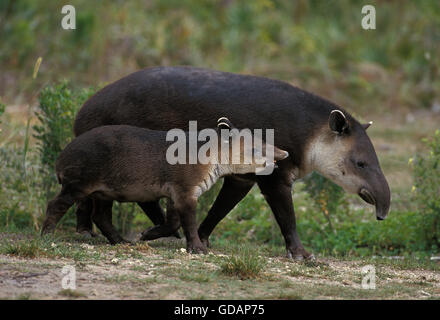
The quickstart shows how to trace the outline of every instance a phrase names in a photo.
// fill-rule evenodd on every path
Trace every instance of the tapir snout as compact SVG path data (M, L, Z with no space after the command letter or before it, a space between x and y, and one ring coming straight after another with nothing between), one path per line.
M370 204L375 206L377 220L384 220L389 212L390 205L391 195L388 183L384 176L380 168L371 176L368 186L363 186L359 191L358 195L366 202Z

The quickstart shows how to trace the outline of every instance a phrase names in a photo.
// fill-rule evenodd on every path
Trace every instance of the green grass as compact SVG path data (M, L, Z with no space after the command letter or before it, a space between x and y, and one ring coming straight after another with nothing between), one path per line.
M70 258L77 262L94 260L97 261L102 257L101 249L97 250L89 250L84 246L84 242L79 241L81 238L74 234L70 236L63 236L59 238L55 236L50 235L42 237L34 232L28 232L30 233L20 235L22 239L8 239L8 237L4 237L0 241L0 253L13 256L32 258ZM82 238L82 241L86 240L86 244L91 246L95 243L99 243L100 241ZM13 237L18 234L17 233L7 233Z
M16 243L8 243L4 246L2 246L0 252L5 254L22 257L29 258L35 258L39 257L44 256L44 252L37 241L21 241Z
M259 277L264 269L265 265L264 260L259 256L257 251L248 247L244 247L239 249L236 253L226 259L226 260L221 266L221 272L226 275L235 276L243 280L249 279L253 279Z

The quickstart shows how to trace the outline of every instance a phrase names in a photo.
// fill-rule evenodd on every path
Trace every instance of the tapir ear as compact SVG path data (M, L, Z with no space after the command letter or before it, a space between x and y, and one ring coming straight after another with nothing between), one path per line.
M224 117L222 117L217 120L217 125L218 129L229 129L229 130L233 128L234 127L231 122L230 122L228 118Z
M371 121L365 124L362 124L362 126L366 131L373 123L373 121Z
M334 110L330 113L329 122L329 126L331 130L339 134L345 133L348 131L349 125L347 120L343 112L339 110Z

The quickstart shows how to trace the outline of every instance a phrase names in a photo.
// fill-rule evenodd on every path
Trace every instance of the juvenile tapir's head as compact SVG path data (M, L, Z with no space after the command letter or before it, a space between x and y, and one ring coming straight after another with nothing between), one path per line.
M373 146L366 132L371 123L365 124L361 124L343 111L339 110L332 110L328 118L328 123L323 124L309 142L306 152L306 160L311 170L315 170L331 180L348 192L358 194L365 202L376 206L376 216L378 220L383 220L387 215L390 205L390 190L386 179L382 172Z
M228 165L231 171L236 174L256 173L257 174L271 174L273 169L277 167L276 162L284 159L288 157L289 153L261 140L257 141L259 139L254 136L251 130L248 129L238 130L227 118L223 117L218 120L218 129L222 140L226 138L223 142L227 144L227 158ZM219 148L223 152L222 141L220 140ZM221 135L221 130L225 130L226 137ZM274 153L267 152L270 148Z

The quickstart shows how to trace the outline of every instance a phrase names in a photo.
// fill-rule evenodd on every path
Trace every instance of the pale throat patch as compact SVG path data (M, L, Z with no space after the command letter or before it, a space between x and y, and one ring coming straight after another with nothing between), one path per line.
M322 129L321 133L312 138L305 149L303 170L305 174L311 173L312 171L316 171L341 187L346 191L350 193L357 193L361 180L353 174L349 174L349 170L345 167L347 161L343 161L348 157L349 147L342 139L338 139L338 135L330 136Z
M337 137L331 138L325 137L326 133L322 133L317 135L309 141L308 145L305 149L304 162L304 168L309 173L313 171L316 171L326 176L328 174L335 174L334 170L339 167L339 163L342 157L342 153L346 154L346 148L343 143L336 138Z

